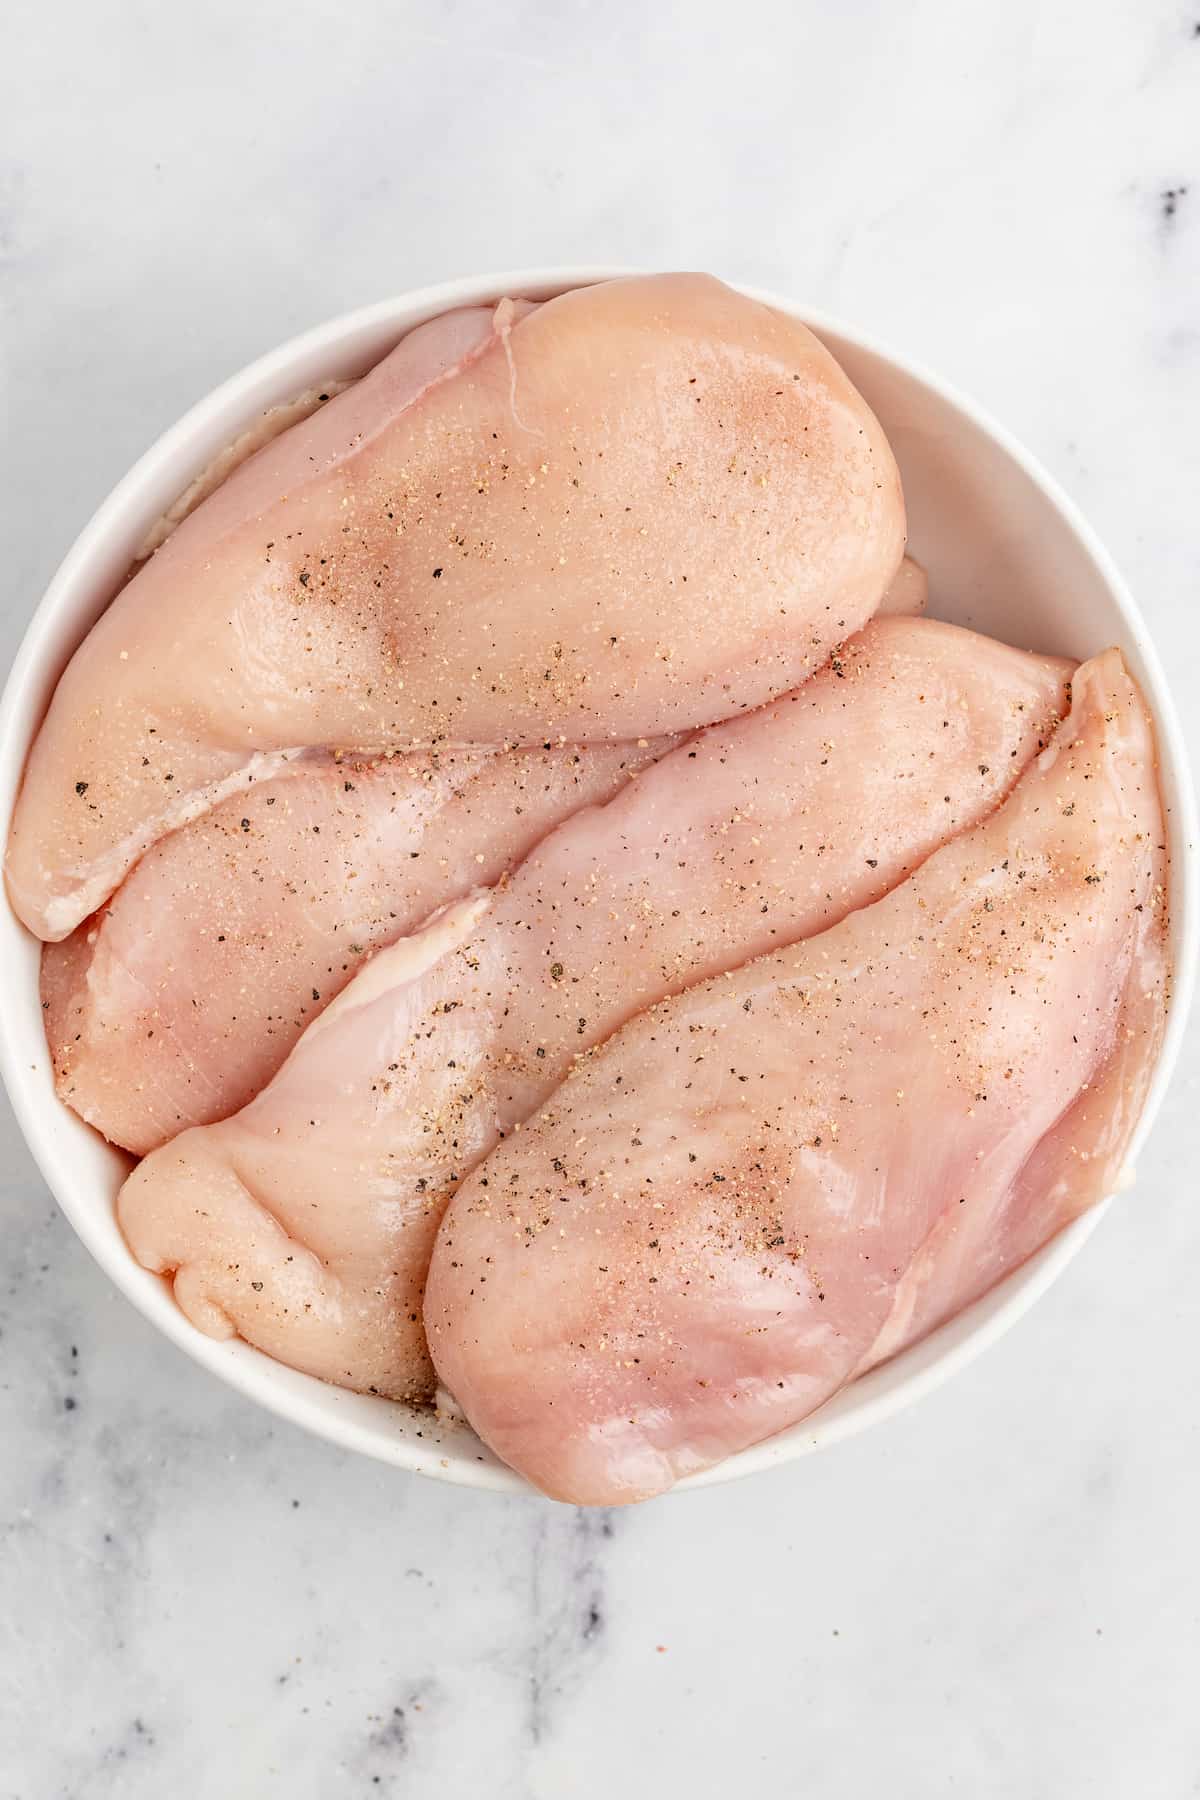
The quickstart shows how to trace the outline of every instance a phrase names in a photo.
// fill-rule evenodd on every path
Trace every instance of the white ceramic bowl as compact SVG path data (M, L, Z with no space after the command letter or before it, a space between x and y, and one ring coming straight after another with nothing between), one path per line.
M831 319L766 293L753 296L803 319L825 340L874 409L891 439L903 475L912 550L930 571L933 612L1025 647L1083 657L1113 642L1121 647L1155 714L1172 849L1172 913L1176 978L1163 1053L1131 1153L1132 1163L1156 1113L1177 1055L1192 989L1195 956L1197 875L1192 795L1184 747L1160 667L1133 601L1108 557L1067 497L1007 434L928 374ZM409 329L451 307L517 294L537 299L628 271L583 268L521 271L444 283L349 314L305 334L257 361L203 400L146 452L85 527L42 599L15 662L0 708L0 842L4 840L27 749L63 666L119 585L145 532L209 460L265 409L325 380L362 374ZM166 1282L136 1266L114 1223L114 1196L128 1163L59 1102L54 1092L38 995L39 947L4 906L0 913L0 1066L22 1130L54 1195L88 1248L123 1293L186 1354L265 1407L334 1442L403 1468L473 1486L516 1491L526 1486L463 1428L437 1429L396 1404L335 1389L280 1365L243 1343L217 1343L198 1332L176 1307ZM925 1340L851 1386L802 1424L680 1486L740 1477L829 1444L895 1411L939 1383L1003 1333L1055 1279L1099 1221L1098 1206L982 1300Z

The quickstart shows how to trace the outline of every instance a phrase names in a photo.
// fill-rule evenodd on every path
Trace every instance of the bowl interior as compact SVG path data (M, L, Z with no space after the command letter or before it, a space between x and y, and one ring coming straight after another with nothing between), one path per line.
M1164 791L1172 826L1172 908L1176 977L1165 1049L1131 1155L1143 1141L1175 1058L1190 996L1194 944L1194 830L1186 759L1160 668L1135 608L1105 555L1073 508L1013 442L940 383L832 321L766 293L754 295L812 324L876 411L898 456L908 505L911 550L929 569L933 613L1028 648L1083 657L1111 643L1119 644L1156 714ZM440 1426L391 1402L338 1390L276 1363L243 1343L216 1343L196 1331L177 1309L166 1283L135 1265L116 1227L113 1200L129 1164L56 1100L43 1032L38 991L39 945L0 907L0 969L7 1004L0 1011L0 1061L19 1121L52 1192L95 1257L144 1314L195 1359L260 1403L338 1443L411 1470L470 1484L517 1491L526 1487L464 1427ZM583 269L494 276L451 283L348 315L271 353L206 398L145 455L86 526L46 593L13 668L0 712L0 832L4 839L27 748L65 662L123 580L142 535L206 462L261 411L319 382L363 373L414 325L455 305L484 302L512 292L537 299L623 271ZM965 1313L840 1394L806 1422L680 1486L734 1478L830 1443L897 1409L942 1379L1003 1332L1049 1284L1098 1222L1097 1207Z

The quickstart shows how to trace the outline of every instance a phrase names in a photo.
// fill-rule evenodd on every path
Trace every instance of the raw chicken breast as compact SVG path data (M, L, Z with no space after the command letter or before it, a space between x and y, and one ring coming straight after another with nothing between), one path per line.
M239 466L294 425L304 421L330 400L353 385L351 381L331 380L301 393L288 402L268 408L208 463L171 505L149 528L135 555L135 562L142 562L162 546L182 521L223 484ZM902 574L898 572L894 585L900 582Z
M347 761L306 764L229 799L150 848L103 910L62 943L46 945L41 971L44 1014L59 1095L111 1140L142 1154L180 1130L236 1112L274 1074L303 1028L350 980L362 957L412 930L435 908L495 880L572 810L607 799L625 779L679 741L667 738L630 744L506 752L423 752L361 767ZM905 558L880 611L917 613L924 607L924 572ZM999 695L1018 663L1001 649ZM931 652L939 639L918 636L915 642ZM864 645L845 653L859 669ZM1037 715L1046 710L1040 692L1031 702ZM902 655L903 632L888 654Z
M234 1119L183 1135L151 1155L124 1186L119 1218L135 1254L150 1268L175 1271L175 1291L192 1321L211 1332L237 1332L282 1360L342 1384L409 1398L427 1395L431 1381L419 1311L431 1241L454 1183L544 1102L575 1061L641 1008L760 952L821 929L882 894L955 831L982 819L1047 740L1064 702L1065 663L1027 655L945 624L891 617L874 622L805 687L751 716L709 730L655 763L606 806L582 810L552 833L500 887L454 909L421 934L380 953L302 1037L274 1081Z
M925 568L912 557L905 554L877 609L881 615L899 614L913 616L925 614L928 604L928 578Z
M308 1022L352 979L366 955L415 929L436 909L499 877L553 827L580 807L606 799L677 739L519 751L420 752L363 766L347 760L305 764L227 800L148 850L104 909L63 942L45 946L42 965L42 1006L59 1095L109 1139L141 1155L184 1128L235 1113L274 1074Z
M251 458L189 516L122 591L70 662L31 753L10 839L7 873L14 908L35 933L59 940L99 906L154 839L317 746L371 755L398 748L626 739L685 729L748 710L797 685L874 612L903 552L904 512L897 469L879 424L828 353L803 326L700 275L631 278L573 292L535 308L466 309L417 329L369 375Z
M999 813L939 851L893 893L816 938L691 990L636 1019L570 1075L538 1117L459 1188L436 1242L424 1311L437 1371L482 1438L550 1495L589 1504L644 1498L803 1418L855 1373L963 1304L1114 1185L1157 1050L1164 1003L1163 827L1150 722L1115 650L1079 670L1070 717Z

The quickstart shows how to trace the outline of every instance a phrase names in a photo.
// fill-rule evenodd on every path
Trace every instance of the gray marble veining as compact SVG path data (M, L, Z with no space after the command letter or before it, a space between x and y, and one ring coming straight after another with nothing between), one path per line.
M1200 1792L1197 1321L1200 1042L1194 1035L1138 1181L1070 1272L1014 1334L947 1389L863 1439L760 1480L605 1516L439 1487L352 1459L271 1420L185 1362L115 1295L52 1206L7 1114L0 1135L0 1789L2 1800L242 1800L367 1795L605 1800L615 1792L907 1800L1176 1800ZM1142 600L1200 749L1196 422L1200 408L1200 8L1154 0L968 7L951 0L748 0L397 4L214 0L202 9L9 0L0 65L0 503L4 522L3 661L74 531L143 446L214 382L274 342L344 307L451 273L549 260L700 266L806 297L921 358L983 401L1046 461L1097 524Z

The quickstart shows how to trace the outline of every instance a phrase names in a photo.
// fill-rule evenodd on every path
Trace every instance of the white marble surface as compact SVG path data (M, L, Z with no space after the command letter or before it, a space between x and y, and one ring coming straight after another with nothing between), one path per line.
M1200 1792L1196 1519L1200 1515L1199 1040L1195 1035L1133 1192L1034 1316L948 1389L863 1439L769 1477L604 1517L443 1488L353 1460L268 1419L186 1363L114 1294L58 1215L6 1115L0 1147L0 1797L25 1800L372 1795L604 1800L614 1792L906 1800L1171 1800ZM7 0L0 57L0 288L4 374L2 658L76 529L137 452L211 383L279 339L344 307L451 273L556 259L701 266L807 297L931 363L986 403L1047 461L1098 524L1142 598L1200 748L1196 425L1200 412L1200 6L1161 1L839 0L595 0L209 1L198 9L129 0Z

